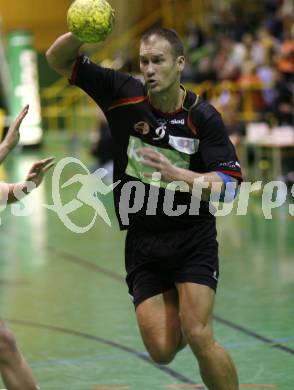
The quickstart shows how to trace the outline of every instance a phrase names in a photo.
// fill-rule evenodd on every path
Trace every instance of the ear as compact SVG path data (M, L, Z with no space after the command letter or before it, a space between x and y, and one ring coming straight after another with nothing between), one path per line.
M185 57L183 56L179 56L176 61L176 65L179 72L182 72L184 70L185 64Z

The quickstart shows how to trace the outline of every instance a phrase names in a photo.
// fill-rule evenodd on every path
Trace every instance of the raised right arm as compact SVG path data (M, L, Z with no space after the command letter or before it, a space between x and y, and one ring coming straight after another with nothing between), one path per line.
M58 38L51 46L46 53L49 65L58 73L68 78L71 85L74 85L80 88L90 96L94 100L104 113L108 110L112 103L118 100L132 97L132 93L138 96L143 93L140 82L134 79L129 75L125 73L117 71L111 68L102 67L94 63L86 56L81 56L80 49L83 43L71 33L66 33ZM131 91L135 88L134 92L129 92L131 87ZM79 56L81 61L76 61ZM134 83L130 86L127 82Z
M64 34L57 38L55 42L49 48L46 53L46 57L49 65L59 74L68 78L71 76L72 72L76 59L79 54L79 50L83 43L70 32Z

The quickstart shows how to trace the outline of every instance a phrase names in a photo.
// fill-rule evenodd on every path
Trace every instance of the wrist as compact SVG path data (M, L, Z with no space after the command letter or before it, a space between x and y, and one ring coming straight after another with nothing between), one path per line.
M20 187L19 187L24 194L27 195L32 191L29 190L28 183L27 181L25 182L20 183Z
M8 203L13 203L18 201L28 194L28 193L26 190L26 183L24 182L17 182L19 183L14 183L8 184L9 188L8 195L7 201L8 199Z
M78 48L83 45L84 42L83 42L78 38L71 32L69 32L65 34L67 38L70 42L78 47Z
M6 158L10 151L13 147L10 148L8 143L7 142L3 141L0 146L0 163L2 163L5 159Z
M12 144L12 145L4 139L2 143L1 144L1 150L5 152L8 152L13 149L15 145Z
M186 173L184 169L183 168L175 167L174 166L173 175L173 181L186 181Z

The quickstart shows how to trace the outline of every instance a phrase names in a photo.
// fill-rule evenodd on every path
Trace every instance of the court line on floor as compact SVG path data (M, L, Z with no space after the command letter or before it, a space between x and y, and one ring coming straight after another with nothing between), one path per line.
M125 390L129 389L129 386L113 386L97 385L99 386L95 386L92 390Z
M43 324L30 321L21 320L10 318L5 318L5 322L6 321L16 324L37 328L41 329L45 329L57 332L75 336L90 340L96 341L98 342L115 348L131 354L160 370L166 374L174 378L183 383L188 384L194 383L192 382L194 381L170 368L165 366L159 365L153 362L149 356L136 350L113 341L96 336L86 333L74 330L52 325L48 324ZM202 386L201 389L205 390L205 387Z
M28 280L22 279L7 279L1 278L0 281L0 286L4 285L6 287L12 287L28 285L29 284Z
M263 341L254 339L255 340L250 341L234 342L228 342L223 344L224 346L230 349L239 349L245 347L257 346L263 344ZM275 344L279 343L288 342L293 342L294 340L294 336L288 336L290 337L285 337L277 338L273 339L273 340Z
M84 259L80 257L58 249L57 250L55 246L47 245L46 248L50 253L54 252L58 255L60 255L67 260L73 263L80 264L78 265L83 265L85 268L96 271L104 275L116 280L120 282L124 282L125 284L125 278L119 274L115 272L109 270L103 267L97 265L88 260Z
M124 355L125 357L125 352L121 351L115 354L113 352L106 354L100 354L78 357L74 358L60 359L52 359L34 362L30 366L35 369L53 367L76 365L82 366L84 364L91 364L95 363L96 366L101 361L105 362L108 361L122 361Z
M278 387L274 384L240 384L239 387L242 388L249 388L253 389L262 388L268 388L275 389ZM202 388L201 385L185 384L172 384L164 386L169 389L177 389L181 388L196 389L200 389Z
M62 251L50 245L46 245L51 254L53 252L72 262L103 274L116 280L125 283L125 278L115 272L107 270L107 269L92 263L92 262L79 257L79 256L71 254L67 252ZM285 346L280 343L278 343L274 340L268 338L260 334L235 323L231 321L225 319L217 315L214 315L213 318L218 322L239 331L260 341L271 346L271 347L294 355L294 349Z
M220 323L227 326L239 331L258 340L270 345L272 347L283 351L292 354L294 354L294 349L285 346L280 343L259 334L255 332L240 325L236 324L233 322L222 318L217 315L214 315L214 319Z

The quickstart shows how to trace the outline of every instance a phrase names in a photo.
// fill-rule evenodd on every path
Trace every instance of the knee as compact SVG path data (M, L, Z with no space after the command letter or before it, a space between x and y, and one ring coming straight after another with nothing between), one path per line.
M188 342L194 352L198 355L203 355L209 351L215 344L215 343L210 325L206 324L192 324L194 325L184 328L184 332Z
M8 329L6 327L2 320L1 322L0 320L0 361L3 362L7 361L7 359L9 359L10 354L16 351L17 349L15 338L12 332Z
M166 345L157 343L157 345L152 348L147 348L150 356L153 361L157 364L162 365L167 365L172 362L176 354L176 349Z
M172 362L175 356L175 354L170 354L162 353L162 351L156 351L158 352L150 353L151 360L152 359L156 364L163 365L167 365Z

